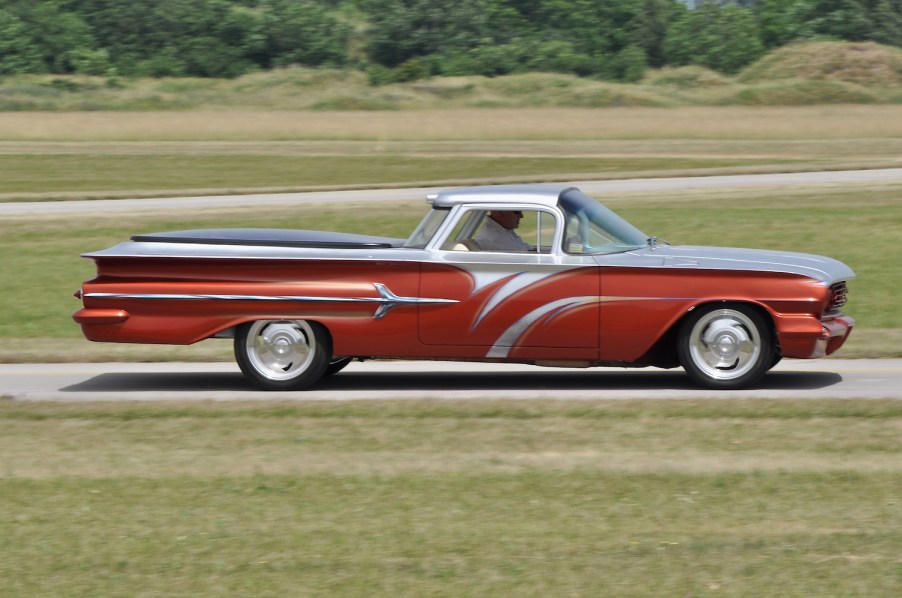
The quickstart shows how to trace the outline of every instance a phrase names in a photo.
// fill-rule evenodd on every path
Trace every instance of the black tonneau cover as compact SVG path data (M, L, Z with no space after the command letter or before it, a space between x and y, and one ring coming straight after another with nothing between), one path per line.
M131 236L132 241L141 242L260 246L352 249L390 248L403 246L404 240L391 238L342 233L304 230L242 228L244 229L204 229L142 234Z

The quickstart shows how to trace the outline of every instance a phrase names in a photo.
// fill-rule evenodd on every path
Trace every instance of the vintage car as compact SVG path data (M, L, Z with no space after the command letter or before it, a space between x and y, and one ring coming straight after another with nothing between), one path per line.
M355 359L461 360L563 366L682 366L691 378L705 387L731 389L753 385L783 357L814 358L834 353L845 341L855 321L841 312L854 271L839 261L819 256L776 251L673 246L645 234L578 189L558 184L458 188L429 196L426 215L407 240L340 233L271 229L207 229L136 235L130 241L83 256L95 260L98 274L76 293L84 306L72 315L89 340L106 342L188 344L212 337L233 338L236 361L249 380L266 390L305 389ZM505 215L515 221L502 229L525 247L501 250L480 246L480 231Z

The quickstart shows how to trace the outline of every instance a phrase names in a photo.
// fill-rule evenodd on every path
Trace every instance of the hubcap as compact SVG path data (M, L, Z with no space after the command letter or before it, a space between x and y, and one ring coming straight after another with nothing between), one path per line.
M694 364L707 375L713 378L723 380L735 379L745 374L755 366L761 352L761 340L757 328L748 316L735 310L723 309L705 315L693 327L690 338L690 352Z
M300 375L308 368L314 357L316 340L308 323L301 321L258 321L253 324L247 335L246 348L249 361L260 374L271 380L288 380Z

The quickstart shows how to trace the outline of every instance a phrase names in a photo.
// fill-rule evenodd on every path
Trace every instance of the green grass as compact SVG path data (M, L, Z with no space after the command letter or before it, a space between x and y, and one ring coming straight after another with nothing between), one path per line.
M6 593L20 597L56 595L151 596L161 595L604 596L896 596L899 582L901 405L895 401L781 401L469 402L198 404L0 404L0 573Z
M0 201L81 199L307 189L313 187L472 183L664 176L886 167L902 165L902 106L860 106L844 105L808 108L740 107L592 109L426 110L385 113L359 112L320 113L267 111L119 113L0 113Z
M359 156L302 155L298 156L230 154L183 155L179 153L130 155L104 154L34 154L0 155L0 196L65 193L72 196L115 195L125 196L136 193L209 190L227 191L237 189L289 188L346 185L406 184L439 180L500 179L508 177L533 177L538 173L552 177L575 173L595 175L626 171L637 172L676 169L714 168L767 163L769 159L698 157L584 157L520 156L516 157L379 155Z
M859 328L850 347L839 355L900 356L898 335L902 322L896 299L902 292L898 266L902 261L897 232L902 229L902 184L870 185L854 184L775 189L750 189L671 191L664 194L635 193L604 197L605 202L643 230L676 244L731 246L797 251L831 256L849 264L859 277L850 284L850 301L845 311L857 320ZM6 291L0 298L0 337L6 340L0 352L0 361L49 361L79 359L203 359L212 357L229 359L227 347L174 349L163 347L132 347L121 353L118 345L77 344L80 332L69 316L80 304L71 294L95 274L91 261L78 258L81 253L106 248L139 232L210 227L264 227L309 228L406 237L427 207L423 201L353 205L305 205L256 209L182 211L178 213L99 214L63 217L10 217L0 223L0 261L17 266L0 270L0 284Z

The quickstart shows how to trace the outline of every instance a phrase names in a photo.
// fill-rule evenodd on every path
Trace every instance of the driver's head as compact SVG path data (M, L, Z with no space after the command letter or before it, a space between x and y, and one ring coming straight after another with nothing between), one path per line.
M513 230L517 228L523 216L523 211L492 211L489 217L505 229L509 230Z

